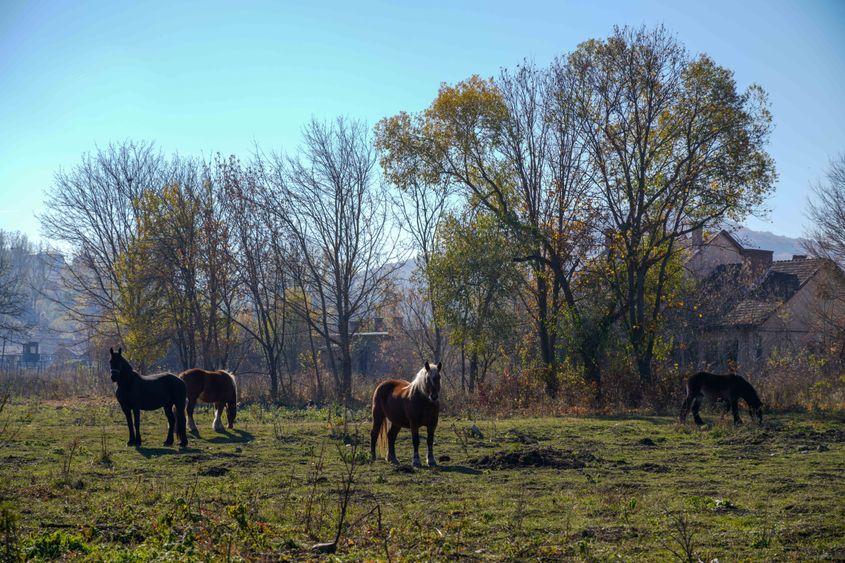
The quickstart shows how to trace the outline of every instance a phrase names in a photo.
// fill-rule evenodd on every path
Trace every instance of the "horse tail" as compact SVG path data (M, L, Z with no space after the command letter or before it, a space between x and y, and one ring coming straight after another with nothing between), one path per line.
M381 394L385 388L383 385L379 385L376 389L373 395L372 404L373 428L371 436L371 446L374 451L378 451L379 455L385 455L387 447L387 433L391 424L386 415L383 408Z
M176 422L176 432L182 445L187 445L186 418L186 405L188 394L186 382L176 374L175 379L176 383L174 393L172 411L175 411L174 414Z

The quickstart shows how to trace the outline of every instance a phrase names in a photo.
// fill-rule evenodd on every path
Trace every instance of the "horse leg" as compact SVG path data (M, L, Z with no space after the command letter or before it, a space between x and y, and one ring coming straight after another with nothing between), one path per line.
M174 437L175 417L173 413L173 405L168 404L163 407L164 412L166 416L168 423L168 432L167 437L164 443L165 446L169 446L173 445Z
M421 467L421 463L419 455L419 448L420 442L419 431L419 427L412 425L410 429L411 430L413 447L413 454L412 465L415 467Z
M731 402L726 400L723 400L723 409L720 416L720 420L723 420L725 415L731 410L732 406L731 407Z
M221 420L222 413L224 408L224 402L216 402L215 405L215 415L214 420L212 425L212 429L217 432L223 432L224 430Z
M124 407L123 411L125 415L128 428L129 432L129 439L127 443L128 446L131 446L135 444L135 434L132 417L132 413L131 409Z
M381 432L382 425L384 424L384 415L380 408L373 407L373 425L371 431L371 439L370 444L371 456L371 460L375 462L376 456L376 448L379 435Z
M692 402L692 396L687 396L683 402L682 405L679 417L680 424L684 424Z
M741 425L742 421L740 417L738 405L738 399L734 396L730 401L730 408L732 412L734 420L734 425Z
M700 395L693 398L692 402L692 406L691 408L695 422L699 427L705 424L699 415L702 399Z
M395 449L395 441L400 429L399 425L391 424L387 434L388 444L388 461L394 464L398 464L399 462L396 456Z
M187 403L187 417L191 432L197 434L199 432L194 420L193 415L197 399L196 397L189 397Z
M433 452L434 432L435 434L436 424L430 424L427 428L427 463L429 467L433 467L437 465Z
M180 439L180 448L186 448L188 443L186 429L186 423L185 400L178 401L175 405L175 413L177 433Z
M226 408L228 428L233 430L237 409L237 405L235 401L231 401L226 404Z
M135 446L141 446L142 440L141 441L140 422L140 409L137 408L133 409L133 414L135 429Z

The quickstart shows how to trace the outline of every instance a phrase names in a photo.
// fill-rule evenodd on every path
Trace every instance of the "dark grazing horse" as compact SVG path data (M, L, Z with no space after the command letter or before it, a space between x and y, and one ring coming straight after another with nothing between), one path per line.
M209 371L197 368L193 368L182 372L179 376L186 385L187 393L187 414L189 426L192 432L198 432L193 416L195 405L198 400L215 405L215 416L211 427L215 431L222 432L224 428L221 420L222 412L225 406L227 413L228 429L233 429L237 410L237 385L234 375L225 370Z
M413 464L416 468L421 466L419 454L419 429L424 425L427 429L427 462L429 466L435 466L436 462L433 452L434 433L438 422L441 362L431 367L427 361L411 382L393 379L384 381L378 385L374 392L372 404L373 424L371 435L371 459L375 459L377 441L383 442L385 434L388 442L388 462L398 463L395 452L395 440L401 428L407 428L411 430L413 445Z
M163 408L168 421L168 434L164 445L169 446L173 444L174 436L174 426L180 440L180 447L187 447L186 423L185 419L186 387L179 377L171 373L166 373L144 376L137 373L122 355L122 347L116 352L110 348L111 381L117 382L116 396L125 415L129 431L128 445L141 446L140 419L140 411Z
M687 414L691 409L696 424L703 425L703 421L699 415L701 400L705 396L711 399L722 399L729 405L732 412L735 424L741 424L738 405L739 398L745 400L752 415L757 419L758 423L762 423L762 402L752 385L744 378L735 374L719 375L706 372L699 372L689 378L686 385L686 397L683 403L680 415L681 424L685 422Z

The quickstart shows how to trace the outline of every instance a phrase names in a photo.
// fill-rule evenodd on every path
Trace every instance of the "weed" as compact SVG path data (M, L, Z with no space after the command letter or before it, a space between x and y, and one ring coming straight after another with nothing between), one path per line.
M338 443L337 447L339 456L343 464L343 470L341 476L341 487L338 494L338 511L336 531L333 542L317 544L311 550L326 553L335 553L343 531L358 466L362 463L362 453L359 447L360 439L353 439L346 449ZM354 438L358 438L357 427ZM367 458L363 456L364 462Z
M35 559L50 560L57 559L64 556L69 553L86 554L92 550L85 541L79 536L61 530L57 530L49 534L37 536L31 541L25 551L27 559Z
M81 441L79 437L73 437L61 451L61 466L59 484L61 486L71 486L72 467L74 459L79 452L81 447ZM76 483L77 487L81 486L81 481Z
M468 431L463 429L459 429L453 422L450 426L454 433L465 458L469 457L468 450L469 440Z
M689 519L688 514L684 511L673 511L664 507L663 514L666 524L666 537L661 542L665 548L679 560L687 563L697 561L695 540L696 532L695 525L693 521Z
M18 533L18 521L19 517L10 505L4 504L0 509L0 534L2 534L2 548L0 548L0 559L5 562L15 563L23 560L23 556Z
M98 463L104 466L111 466L113 463L111 451L108 445L108 435L105 426L102 426L100 438L100 447L97 458L97 463Z

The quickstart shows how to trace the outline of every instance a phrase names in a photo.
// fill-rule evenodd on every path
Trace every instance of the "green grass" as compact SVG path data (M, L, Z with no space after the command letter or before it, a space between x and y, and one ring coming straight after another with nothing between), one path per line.
M353 451L356 429L361 440L368 440L367 420L349 426L346 439L338 419L325 411L285 411L251 406L240 413L235 433L218 435L210 430L212 414L204 409L196 415L202 438L192 438L186 451L161 446L166 430L161 412L142 414L143 448L126 447L126 425L113 400L98 402L15 404L3 415L26 421L12 441L0 447L0 492L3 502L0 523L0 557L61 558L111 561L335 558L344 559L482 559L669 560L682 555L683 536L691 535L693 556L705 560L767 560L845 557L845 427L841 420L794 415L768 416L763 429L750 424L736 429L708 415L715 424L710 430L682 427L668 417L598 417L480 420L442 419L434 453L451 458L436 469L394 468L382 460L357 466L346 523L336 554L319 556L310 546L333 540L343 471ZM560 460L561 467L502 467L502 459L538 462ZM405 463L411 455L410 434L403 430L396 450ZM367 445L357 450L359 460L368 458ZM482 436L467 432L474 423Z

